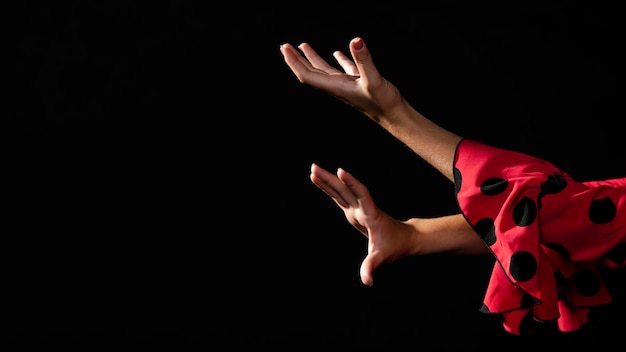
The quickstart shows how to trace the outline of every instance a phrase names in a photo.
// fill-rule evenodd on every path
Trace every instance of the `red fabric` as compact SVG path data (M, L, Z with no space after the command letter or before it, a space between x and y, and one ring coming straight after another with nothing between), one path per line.
M496 260L485 296L481 312L504 314L504 329L516 335L528 333L527 321L557 321L560 331L571 331L579 329L586 323L589 307L611 303L611 298L597 270L597 265L618 267L626 265L626 177L601 181L578 182L549 162L521 153L500 149L464 138L457 147L454 164L454 174L457 199L463 215L492 252Z

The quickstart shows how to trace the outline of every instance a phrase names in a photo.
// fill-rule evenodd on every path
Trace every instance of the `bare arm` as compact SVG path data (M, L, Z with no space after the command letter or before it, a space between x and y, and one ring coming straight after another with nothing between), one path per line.
M448 253L469 255L484 254L489 254L487 247L473 230L462 214L455 214L453 215L444 216L433 218L412 218L404 222L404 224L411 227L411 231L415 234L420 234L421 238L415 249L416 254L421 254Z

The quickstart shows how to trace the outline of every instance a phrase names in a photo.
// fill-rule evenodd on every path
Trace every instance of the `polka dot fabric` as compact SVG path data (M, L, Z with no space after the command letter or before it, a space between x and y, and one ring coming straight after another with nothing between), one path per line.
M579 330L586 321L590 307L611 303L611 298L597 270L598 266L619 267L626 265L626 178L587 182L578 182L549 162L521 153L496 148L465 138L457 147L454 163L454 176L456 196L463 215L496 258L484 299L482 312L502 314L505 331L518 335L528 334L533 321L556 321L560 331Z

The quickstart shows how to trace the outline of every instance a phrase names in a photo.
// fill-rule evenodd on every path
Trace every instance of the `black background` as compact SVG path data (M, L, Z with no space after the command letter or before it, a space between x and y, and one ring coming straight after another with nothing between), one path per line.
M364 37L381 72L399 87L410 102L433 121L463 136L546 158L579 179L622 177L626 174L622 107L623 85L622 14L617 5L588 1L475 2L453 1L318 2L314 4L253 2L217 4L185 1L134 2L68 1L36 3L24 2L7 14L12 20L8 43L6 112L2 120L4 203L0 270L2 294L0 342L7 345L82 346L87 348L126 345L225 347L385 347L389 349L402 346L424 350L493 350L497 348L532 347L540 340L559 343L561 347L584 350L623 334L626 295L622 268L605 272L615 303L592 313L591 324L582 331L564 334L545 328L532 337L520 338L505 334L497 317L478 313L492 266L491 258L438 256L409 258L379 269L374 287L363 287L357 274L366 250L366 240L347 223L339 209L307 179L311 161L331 169L342 166L366 183L380 207L398 218L456 213L452 186L423 161L359 113L335 99L297 82L278 51L280 43L309 41L331 63L333 50L345 50L352 36Z

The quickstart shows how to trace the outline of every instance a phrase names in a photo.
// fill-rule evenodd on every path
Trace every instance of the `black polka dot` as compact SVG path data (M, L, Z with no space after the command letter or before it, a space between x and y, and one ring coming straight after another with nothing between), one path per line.
M491 196L492 195L496 195L503 192L508 187L508 181L504 179L500 178L489 178L482 183L480 187L481 193Z
M530 335L530 334L535 323L532 310L530 310L522 319L520 322L518 330L519 335L524 336Z
M478 234L483 241L489 246L493 245L496 241L496 236L494 222L491 218L483 218L474 225L474 229Z
M545 246L557 252L563 256L566 260L571 261L570 258L570 254L568 250L563 246L559 244L555 243L544 243Z
M531 224L535 221L537 213L537 209L535 203L531 198L527 197L523 197L515 206L513 212L513 221L519 226L527 226Z
M462 175L459 169L455 167L453 169L453 174L455 186L455 192L458 194L460 191L462 183Z
M540 303L541 302L532 296L526 293L525 293L521 300L520 305L520 307L526 308L531 307Z
M565 189L567 185L567 182L560 174L548 175L548 181L541 183L540 188L542 194L555 194L560 192Z
M586 270L579 272L575 275L575 279L574 284L577 291L582 295L588 297L592 296L596 294L600 291L601 285L601 280L595 272L591 270Z
M612 200L609 197L601 199L592 201L589 210L589 218L593 223L598 224L605 224L611 221L615 218L616 214L616 206Z
M611 261L617 265L622 265L626 264L626 242L621 242L617 244L617 245L607 252L606 257L611 260Z
M509 267L509 271L515 280L522 282L527 281L534 277L537 271L537 262L534 256L530 252L524 251L520 251L515 253L511 257Z
M537 198L537 208L542 210L542 200L546 195L551 194L555 194L560 192L566 188L567 182L564 177L560 175L555 173L554 175L547 175L547 181L541 183L540 188L541 190Z

